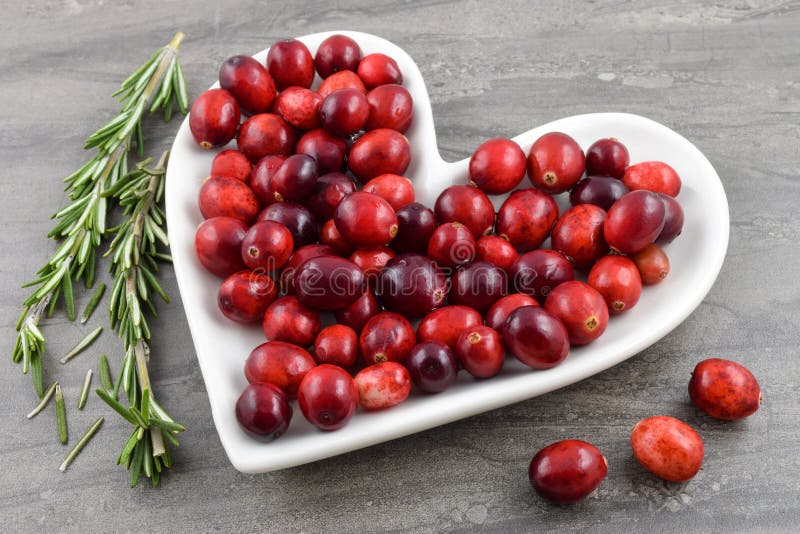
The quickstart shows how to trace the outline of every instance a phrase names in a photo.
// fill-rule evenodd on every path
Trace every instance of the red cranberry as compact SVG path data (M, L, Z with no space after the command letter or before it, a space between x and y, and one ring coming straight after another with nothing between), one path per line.
M355 89L348 88L335 91L324 99L318 111L322 126L329 134L339 137L344 137L356 133L364 127L369 115L369 108L365 95Z
M443 268L453 268L467 263L475 259L476 249L476 241L469 229L461 223L455 222L441 225L433 233L428 243L428 256Z
M349 194L356 191L355 183L347 176L338 172L333 172L322 175L318 178L313 191L310 197L306 201L307 206L318 220L327 220L332 218L336 208L343 198Z
M211 176L219 176L236 179L246 183L249 180L253 166L242 152L235 149L228 149L222 151L215 156L212 162L211 172Z
M262 221L271 220L282 224L287 227L292 234L295 248L316 242L318 237L318 233L317 222L309 210L302 205L291 202L279 202L266 207L258 216L258 221Z
M632 258L641 276L642 283L646 285L654 285L663 281L668 276L670 269L669 258L657 244L650 244L640 251L634 254Z
M498 235L507 239L518 251L523 252L538 248L548 236L559 215L558 206L555 201L550 195L536 189L524 189L512 192L501 206L497 214L496 231Z
M320 243L328 246L336 250L334 255L347 256L353 252L354 248L341 234L337 228L333 219L330 219L323 224L320 231Z
M393 174L383 174L369 180L362 189L362 191L374 194L379 196L388 202L395 211L415 201L415 195L413 185L409 179L405 177Z
M298 393L298 403L303 414L310 423L323 430L336 430L345 425L352 417L358 406L358 392L355 383L349 374L341 368L333 365L324 364L316 367L307 373L300 385Z
M417 329L417 338L419 342L434 341L445 345L454 350L460 335L467 329L482 325L483 321L481 315L475 309L459 305L448 305L428 313L420 322Z
M267 341L280 341L304 347L310 346L321 329L321 320L318 312L301 304L296 296L286 296L276 300L267 308L263 322L263 330Z
M696 406L714 418L725 420L736 420L746 418L757 411L761 402L761 392L759 384L751 372L741 364L728 360L716 358L711 358L701 362L695 367L688 387L690 398Z
M533 458L529 467L529 478L533 487L542 497L556 504L570 504L578 502L594 491L605 478L607 474L607 461L600 451L592 444L578 440L563 440L549 445L540 450Z
M376 289L377 296L386 309L410 317L419 317L442 305L445 301L447 289L447 279L445 273L430 259L424 256L415 254L403 254L389 260L379 274Z
M245 363L244 371L247 379L251 384L271 384L279 388L291 398L295 398L300 384L305 375L317 365L310 354L302 348L293 344L280 341L269 341L258 346L252 350Z
M231 320L242 323L250 323L262 320L265 312L270 303L274 300L277 291L273 279L265 274L249 271L241 271L231 275L224 280L218 291L218 306L222 313Z
M318 364L328 364L337 365L343 368L348 369L354 367L357 361L358 355L358 334L351 328L345 325L335 324L327 327L321 330L317 336L314 345L314 355L315 359Z
M354 302L363 294L365 287L365 280L362 271L352 262L344 258L333 256L322 256L315 258L311 258L301 265L295 279L297 295L302 304L320 310L334 310L346 307Z
M636 305L640 297L642 289L641 277L635 264L629 259L623 256L611 255L602 258L592 267L588 279L588 284L599 292L603 297L611 314L616 315L628 310Z
M313 157L303 154L295 154L287 158L273 176L270 183L274 193L275 201L301 201L308 197L314 191L318 176L318 170L316 162Z
M357 71L358 75L364 83L369 89L388 84L402 84L402 73L396 61L392 58L384 54L378 53L373 53L364 56L359 64Z
M249 229L242 243L242 256L245 263L249 268L254 270L259 269L263 271L270 272L277 270L287 262L292 253L293 247L293 238L288 229L282 224L272 221L262 221L255 224Z
M553 367L560 363L567 357L570 346L569 337L566 329L560 320L538 306L523 306L513 310L507 318L502 330L504 343L508 350L519 360L526 365L535 369L545 369Z
M344 163L348 148L346 143L343 139L332 136L320 128L315 130L310 131L303 135L297 144L296 150L298 154L306 154L314 158L317 162L320 173L339 172L344 171Z
M241 255L241 245L249 227L242 221L228 217L215 217L205 221L198 227L195 238L195 246L197 257L204 268L216 276L225 277L246 268Z
M322 102L322 98L318 93L302 87L288 87L278 95L275 105L275 110L287 123L296 128L302 130L311 130L320 127L319 110Z
M322 78L326 78L336 72L344 70L357 71L361 58L361 50L357 43L352 39L346 36L339 34L335 34L325 39L319 46L314 59L314 64L318 73Z
M260 159L255 166L251 175L249 183L251 188L261 203L265 205L269 205L275 202L275 193L272 187L272 178L277 171L286 159L286 156L276 155L269 155Z
M200 94L191 106L189 123L191 132L197 144L206 149L222 146L228 143L236 134L240 119L240 107L233 95L224 89L212 89Z
M553 228L551 238L551 248L565 255L579 269L588 269L599 258L605 255L609 250L603 236L603 226L607 213L601 208L588 204L573 207L564 213Z
M398 219L398 232L390 245L399 253L426 253L429 240L437 226L436 216L433 211L422 204L416 201L397 210L396 215Z
M350 89L355 90L364 95L366 95L367 90L360 78L353 71L342 71L333 74L324 80L319 87L317 91L323 99L335 92L342 89Z
M388 261L395 257L394 251L387 247L383 247L375 249L360 249L351 254L350 260L358 266L364 274L365 278L371 287L375 287L380 273Z
M584 154L577 142L568 135L557 132L553 132L544 135L535 141L532 146L528 158L528 172L532 183L537 187L549 193L559 193L569 190L579 181L585 171L585 159Z
M681 206L675 198L660 193L659 197L664 205L665 211L665 223L663 228L657 239L658 244L667 244L673 241L681 233L684 221L684 214Z
M506 240L494 235L486 235L477 240L476 247L476 260L488 262L496 266L505 271L509 271L518 258L519 255L511 244Z
M455 222L461 223L468 228L476 239L491 232L494 225L495 214L493 205L484 192L474 186L454 185L444 190L437 199L434 209L440 224Z
M410 145L407 138L399 132L388 128L380 128L368 132L360 137L351 147L348 158L348 163L351 171L356 178L363 183L378 175L389 173L403 175L411 162Z
M586 170L588 175L611 177L618 179L622 178L629 163L629 154L625 145L615 138L599 139L591 145L587 151L586 156Z
M411 388L411 379L409 373L403 365L395 362L388 361L366 367L356 374L354 380L358 389L361 406L367 410L377 410L389 408L403 402L409 395Z
M533 306L538 307L539 303L534 299L528 295L518 293L514 293L503 297L496 301L485 315L485 319L486 325L500 332L502 332L506 320L511 313L518 308L525 306Z
M545 309L563 322L569 334L569 340L572 345L583 345L595 340L606 330L609 316L608 308L601 294L590 286L580 281L568 281L554 288L546 300Z
M370 319L382 311L372 289L367 289L364 294L351 304L335 312L335 317L338 323L348 326L359 333Z
M276 96L276 91L274 83L266 68L251 56L239 55L228 58L222 65L219 72L220 86L230 92L235 98L243 111L249 114L265 113L270 111Z
M694 477L701 467L704 454L704 446L701 437L690 426L675 418L667 416L655 416L641 420L633 429L630 439L634 455L641 465L658 477L673 482L685 482Z
M653 242L660 234L664 226L665 212L664 206L657 194L647 191L632 191L624 196L613 205L608 212L604 226L604 236L607 243L613 250L626 254L633 254L640 251Z
M297 269L307 260L316 257L331 255L336 255L336 251L329 246L317 244L309 244L296 249L281 272L280 279L281 290L288 294L295 293L296 289L295 284L295 277L297 273Z
M205 219L220 216L236 218L248 223L253 221L258 214L259 205L254 193L246 184L239 180L233 178L217 177L209 177L204 182L200 189L198 202L201 213Z
M629 192L628 187L616 178L606 177L590 176L579 181L570 193L570 201L573 206L584 204L590 204L598 206L604 210L608 211L613 204Z
M507 139L498 138L489 140L480 145L470 159L469 168L470 180L476 184L479 188L489 194L501 194L510 192L522 181L526 171L526 158L522 149L514 142Z
M435 341L428 341L417 344L406 359L405 363L412 380L420 390L426 393L437 393L445 390L457 381L458 361L448 346Z
M497 331L487 326L477 326L462 332L456 343L455 352L463 367L475 378L487 378L497 375L503 367L505 352L500 336Z
M362 330L360 336L360 352L367 365L388 361L403 362L415 345L416 341L414 330L410 322L404 316L390 312L382 312L369 319Z
M674 197L679 194L681 187L681 179L675 170L666 163L658 161L647 161L630 166L625 172L622 181L631 191L640 190L646 190L667 195Z
M256 162L267 155L292 155L296 140L296 132L280 116L270 113L262 113L250 117L240 127L237 136L237 143L239 148L248 158L252 162Z
M388 128L404 134L410 126L413 119L413 100L409 92L400 85L389 84L380 86L369 91L366 96L369 106L369 118L365 126L365 130L374 130L380 128Z
M235 411L237 420L242 428L251 436L266 442L272 441L283 435L288 428L292 417L292 408L285 394L278 388L270 384L251 384L246 387L237 401Z
M517 292L530 295L543 303L553 289L563 283L574 279L574 270L572 264L561 254L553 250L539 249L522 254L509 271L510 283Z
M506 272L490 263L477 261L465 265L459 268L453 276L451 289L447 300L452 304L472 307L481 313L485 313L496 301L507 293L507 277Z
M276 42L270 47L266 62L269 73L273 78L278 90L283 90L288 87L295 86L309 88L312 84L315 76L313 59L310 52L303 42L292 39Z
M356 192L350 194L341 201L334 212L334 220L338 229L347 241L357 248L375 248L385 245L391 241L397 233L398 228L396 215L390 204L385 200L377 195L366 192Z

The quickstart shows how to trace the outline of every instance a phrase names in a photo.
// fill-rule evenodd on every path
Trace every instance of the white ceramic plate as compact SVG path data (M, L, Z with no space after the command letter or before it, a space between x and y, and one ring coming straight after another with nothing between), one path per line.
M633 162L655 159L670 163L682 177L683 185L679 198L686 215L683 235L667 247L672 273L661 285L646 288L635 310L613 319L603 337L588 346L573 350L563 364L546 371L532 371L510 357L500 376L477 383L462 372L458 383L442 394L426 396L415 393L403 404L378 413L359 412L342 430L321 433L305 421L295 402L294 416L287 434L272 443L261 443L247 436L239 427L233 413L236 399L247 384L243 372L244 361L252 348L264 341L260 325L245 328L229 321L217 310L216 295L220 280L203 270L194 253L194 234L202 219L196 201L201 182L207 175L215 152L202 150L193 141L186 118L173 145L167 176L166 197L169 234L177 279L220 439L235 469L248 473L265 472L311 462L407 435L549 392L598 373L645 349L679 325L701 302L716 279L726 252L729 234L729 215L726 197L718 175L703 154L685 138L661 124L639 116L620 113L578 115L545 124L513 138L527 152L533 141L548 131L564 131L586 148L596 139L613 136L627 144ZM404 84L414 98L414 122L407 135L411 143L412 163L406 174L413 180L418 200L432 207L439 192L449 185L466 181L468 160L452 163L443 161L438 152L429 98L419 68L403 50L382 38L358 32L327 32L300 38L314 54L320 42L333 33L345 33L358 41L364 53L383 52L396 59L403 72ZM266 50L253 56L264 63ZM565 197L558 200L562 208L567 204ZM530 187L527 177L520 187ZM503 196L493 198L498 207Z

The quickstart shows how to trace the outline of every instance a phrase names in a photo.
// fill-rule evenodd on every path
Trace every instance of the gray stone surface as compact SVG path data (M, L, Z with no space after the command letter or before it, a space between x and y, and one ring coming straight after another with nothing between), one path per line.
M23 416L36 401L28 380L6 356L0 359L0 512L3 531L98 531L261 530L279 532L413 530L500 531L795 531L800 520L798 366L798 286L800 99L800 3L773 0L700 3L688 0L627 2L401 2L385 0L350 2L262 2L63 1L15 2L3 0L0 22L0 155L4 170L0 206L2 295L0 318L4 354L10 352L14 325L25 290L19 289L54 248L43 237L50 225L47 217L64 202L59 180L82 162L81 141L117 109L109 96L120 79L179 28L189 36L181 51L191 96L208 86L225 56L258 51L279 38L331 29L357 29L385 36L407 50L419 64L431 93L437 132L445 158L464 158L486 137L513 135L554 118L584 112L618 110L642 114L675 128L705 152L724 181L731 208L731 247L718 281L704 303L684 324L645 352L604 373L554 393L413 436L302 467L260 476L240 475L229 465L216 434L174 279L169 269L162 276L173 301L154 324L152 373L161 403L188 427L163 488L127 488L124 471L113 464L128 428L92 397L83 413L73 409L83 376L100 351L108 352L115 372L120 360L120 342L108 331L91 350L64 367L54 362L86 330L60 316L45 325L48 342L47 376L63 383L73 441L99 412L108 415L106 425L65 476L56 470L67 450L58 444L52 409L28 423ZM588 439L602 448L610 463L609 476L595 495L574 507L556 508L531 494L525 469L534 450L565 436ZM627 436L637 419L660 412L678 415L702 431L707 448L704 470L687 485L665 484L644 473L631 457ZM688 402L685 386L694 363L712 355L744 361L761 380L766 402L755 417L740 423L720 423L701 415ZM152 155L169 145L178 125L148 120L147 144ZM105 323L104 313L97 313L91 323Z

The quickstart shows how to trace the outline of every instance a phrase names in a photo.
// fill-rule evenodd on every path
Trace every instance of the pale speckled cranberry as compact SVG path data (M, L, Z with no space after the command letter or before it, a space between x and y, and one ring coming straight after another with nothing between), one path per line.
M409 395L411 387L411 379L409 373L404 366L398 363L388 361L366 367L357 374L354 379L359 392L360 405L367 410L376 410L388 408L404 401Z

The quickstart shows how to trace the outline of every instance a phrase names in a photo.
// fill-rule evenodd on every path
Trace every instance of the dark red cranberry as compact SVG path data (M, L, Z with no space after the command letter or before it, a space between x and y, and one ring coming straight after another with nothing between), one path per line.
M287 227L292 234L295 248L316 242L318 237L318 229L316 220L308 209L299 204L291 202L279 202L266 207L258 216L259 221L271 220L282 224Z
M333 92L323 100L319 110L319 115L322 126L329 134L339 137L345 137L361 130L365 125L369 115L369 107L365 95L355 89L345 88Z
M360 333L368 321L377 314L381 312L381 308L376 298L374 293L371 289L367 289L361 297L345 308L340 309L335 312L335 317L338 323L347 326Z
M415 196L413 184L408 178L393 174L382 174L368 181L362 189L362 191L376 194L388 202L395 211L415 201Z
M440 225L433 233L428 243L428 256L442 268L453 268L467 263L475 259L476 249L476 242L471 231L461 223L455 222Z
M611 314L616 315L628 310L636 305L640 297L642 289L641 277L635 264L627 257L616 255L612 255L601 258L592 268L588 277L588 284L599 292L603 297Z
M205 221L198 227L195 237L195 248L198 259L205 269L218 277L226 277L246 268L241 255L241 245L248 230L248 226L243 221L228 217L215 217Z
M613 250L626 254L634 254L654 242L663 229L665 216L664 204L656 193L642 190L628 193L615 203L608 212L604 226L604 236L607 243Z
M380 128L388 128L404 134L410 126L413 119L413 100L409 92L400 85L389 84L380 86L373 89L366 95L369 107L369 118L365 126L365 130L374 130Z
M318 167L313 157L303 154L295 154L287 158L273 176L270 183L274 193L275 201L301 201L307 198L314 191L318 176Z
M670 269L669 258L657 244L649 244L642 250L634 254L631 258L635 264L641 276L642 283L646 285L654 285L663 281L668 276Z
M297 273L297 269L307 260L316 257L331 255L336 255L336 251L332 248L326 245L314 244L309 244L296 249L281 272L280 279L281 290L285 293L292 294L296 292L295 281L295 277Z
M524 189L512 192L501 206L497 214L496 227L496 233L500 236L506 238L518 251L523 252L538 248L548 236L559 215L558 205L550 195L536 189Z
M569 334L570 344L575 345L582 345L590 343L599 337L606 329L609 317L608 308L601 294L589 285L579 281L567 281L553 289L546 301L544 308L563 323Z
M314 91L301 87L290 87L280 92L275 103L275 111L290 125L300 130L312 130L320 127L319 111L322 101L322 97Z
M288 428L292 417L292 408L285 394L278 388L270 384L251 384L246 387L237 401L235 411L237 420L241 427L251 436L262 441L269 442L283 435Z
M496 330L502 334L506 320L511 313L520 307L527 306L538 307L539 303L534 299L526 294L515 293L503 297L496 301L485 315L485 319L486 325Z
M342 89L348 89L355 90L365 96L367 92L366 88L360 78L353 71L342 71L333 74L325 79L320 85L317 91L324 100L333 93Z
M358 391L352 378L347 372L338 366L323 364L308 372L301 383L298 393L298 403L303 414L310 423L323 430L335 430L345 425L352 417L358 406Z
M437 393L445 390L457 380L458 362L452 351L447 345L434 341L425 341L415 346L406 359L405 364L413 381L419 389L426 393Z
M367 365L388 361L403 362L416 344L416 339L413 327L405 317L396 313L388 312L382 312L372 317L365 325L360 335L360 354Z
M584 204L590 204L595 205L607 211L617 201L630 191L619 179L608 177L590 176L579 181L570 193L570 201L573 206Z
M681 179L675 170L666 163L658 161L647 161L630 166L625 172L622 181L631 191L640 190L645 190L660 193L674 197L679 194L681 187Z
M369 89L388 84L402 84L402 73L396 61L392 58L384 54L378 53L372 53L363 57L358 66L357 74Z
M660 193L659 197L664 205L665 211L665 223L663 228L657 239L657 243L662 244L667 244L673 241L682 231L684 220L684 214L681 206L675 198Z
M381 174L394 174L403 175L411 162L410 145L407 138L398 131L386 128L380 128L368 132L360 137L351 147L348 157L348 164L352 173L359 181L363 183Z
M334 220L330 219L323 224L320 230L320 243L329 246L335 250L335 255L344 256L348 256L354 251L355 247L342 236L335 224Z
M543 302L554 288L563 283L574 279L574 270L572 264L561 254L553 250L539 249L522 254L509 271L509 283L517 292L529 295Z
M377 410L389 408L403 402L409 395L411 388L411 378L406 368L400 363L387 361L366 367L357 373L354 380L359 391L360 404L366 410Z
M286 156L276 155L269 155L260 159L252 171L249 183L251 188L260 202L264 205L268 205L275 202L275 193L272 187L271 180L274 175L286 159Z
M317 336L314 345L314 358L318 364L328 364L337 365L345 369L349 369L355 366L358 358L358 334L351 328L344 325L337 324L323 328Z
M348 149L345 140L330 135L321 128L307 132L301 137L297 144L296 150L298 154L306 154L314 158L317 162L320 173L339 172L344 171L345 159Z
M253 167L252 165L243 153L235 149L228 149L222 151L215 156L212 163L210 176L219 176L236 179L241 181L247 183L250 177Z
M549 193L555 194L570 190L581 178L585 169L585 156L577 142L568 135L558 132L552 132L542 136L533 143L528 158L528 173L533 185Z
M431 236L436 229L437 225L436 217L433 211L422 204L416 201L397 210L396 215L398 219L398 232L390 245L399 253L413 252L426 254L428 242Z
M607 461L600 451L590 443L578 440L564 440L549 445L538 452L533 458L529 467L529 479L536 492L546 499L556 504L570 504L578 502L594 491L605 478L607 474Z
M347 259L335 256L322 256L309 259L299 267L295 280L297 295L302 304L320 310L334 310L346 307L354 302L363 294L366 284L364 275L357 265Z
M268 275L251 271L241 271L231 275L224 280L218 291L218 306L222 313L231 320L242 323L250 323L262 320L266 309L275 298L277 290L273 279Z
M189 122L191 132L197 144L206 149L222 146L228 143L236 134L240 119L240 107L233 95L224 89L212 89L200 94L191 106Z
M318 220L327 220L332 218L336 208L343 198L349 194L356 191L355 183L347 176L338 172L333 172L322 175L318 178L311 196L306 200L305 204L311 211Z
M334 220L337 228L347 241L357 248L375 248L383 246L390 242L398 232L398 223L396 215L390 204L382 198L374 194L366 192L356 192L350 194L341 201L334 212Z
M248 223L252 222L258 214L259 206L257 198L251 189L243 182L234 178L216 177L209 177L204 181L199 193L198 204L202 215L206 219L220 216L236 218Z
M519 255L512 245L506 240L494 235L486 235L477 240L476 247L476 260L488 262L508 272L519 257Z
M603 237L603 225L607 214L602 208L589 204L575 206L568 210L561 216L552 230L551 241L551 247L566 256L579 269L588 269L598 259L608 253L608 246Z
M728 360L716 358L711 358L701 362L694 368L688 389L691 400L699 408L714 418L725 420L736 420L746 418L757 411L761 402L761 391L757 380L749 370L739 363Z
M297 40L292 39L276 42L270 47L266 62L268 70L279 90L283 90L288 87L293 86L308 88L312 85L315 74L313 57L305 44Z
M269 341L258 346L252 350L245 363L244 371L247 379L251 384L271 384L279 388L291 398L295 398L300 384L305 375L317 365L309 353L299 346L290 343L279 341Z
M526 158L524 153L517 143L507 139L498 138L488 140L478 147L470 159L469 168L470 180L476 184L479 188L489 194L502 194L511 191L522 181L526 171Z
M277 270L287 262L292 253L293 247L293 238L288 229L282 224L272 221L262 221L255 224L249 229L242 243L242 256L245 263L250 269L271 272Z
M629 154L625 145L618 140L613 138L599 139L591 145L587 151L586 156L586 171L589 176L599 176L612 177L616 179L622 178L629 163Z
M630 439L634 456L643 467L658 477L673 482L686 482L695 476L701 467L704 454L704 444L698 433L685 423L673 417L665 416L655 416L641 420L633 429Z
M280 116L270 113L262 113L250 117L240 127L237 136L237 143L239 148L253 164L268 155L283 155L287 156L293 153L296 140L296 134L293 128L286 123Z
M437 267L434 261L424 256L416 254L402 254L388 261L379 275L376 289L376 293L380 301L387 310L403 314L408 317L419 317L444 304L447 291L447 279L445 273Z
M235 98L244 112L250 114L264 113L270 111L276 96L275 84L267 69L260 63L250 56L238 55L229 58L223 62L219 72L220 86L230 92Z
M468 306L475 309L480 313L484 313L498 300L507 293L507 276L505 271L494 265L487 262L476 261L465 265L459 268L452 277L452 286L447 300L452 304Z
M454 350L459 337L466 329L480 326L483 322L481 315L474 309L466 306L456 305L449 305L437 309L427 314L420 322L417 329L417 338L419 342L432 341L444 344Z
M560 363L567 357L570 346L568 332L560 320L538 306L523 306L516 309L508 316L502 329L503 338L505 346L516 358L526 365L535 369L545 369L553 367Z
M314 64L318 73L322 78L326 78L336 72L344 70L357 71L361 58L361 50L357 43L349 37L339 34L335 34L325 39L318 47L314 60Z
M456 342L455 353L464 368L475 378L489 378L496 375L501 371L505 357L505 351L500 336L497 331L487 326L477 326L463 331Z
M301 304L296 296L286 296L276 300L267 308L263 322L263 330L267 341L281 341L304 347L310 346L321 329L321 320L318 312Z
M455 185L443 190L436 201L434 209L440 224L455 222L461 223L468 228L476 239L491 232L494 225L495 214L493 205L484 192L474 186L460 185Z
M383 247L375 249L360 249L352 253L349 260L356 264L362 271L368 284L374 288L377 284L378 276L388 261L395 257L394 251L387 247Z

